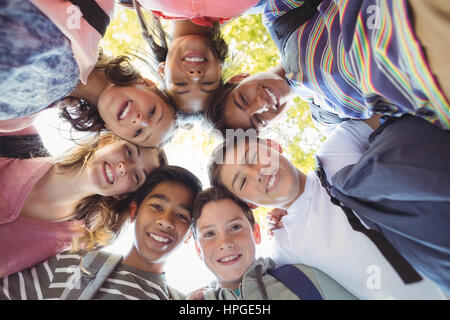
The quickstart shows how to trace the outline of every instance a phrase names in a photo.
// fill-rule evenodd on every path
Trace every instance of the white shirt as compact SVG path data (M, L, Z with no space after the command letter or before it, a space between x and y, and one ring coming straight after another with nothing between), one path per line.
M445 295L434 283L427 279L417 283L405 285L396 272L375 246L370 239L360 232L353 231L342 209L332 204L328 195L315 173L310 173L307 177L304 192L290 207L287 215L282 218L284 228L275 231L272 256L278 265L300 263L315 267L333 278L355 296L361 299L446 299ZM342 167L356 162L366 147L372 129L362 121L347 121L337 127L333 133L323 144L318 153L328 178L329 179Z

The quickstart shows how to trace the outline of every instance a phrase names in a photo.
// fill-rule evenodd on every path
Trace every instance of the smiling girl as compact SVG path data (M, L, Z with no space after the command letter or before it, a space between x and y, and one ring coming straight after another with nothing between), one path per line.
M168 42L168 37L161 24L160 18L152 11L152 21L148 26L145 20L141 5L146 9L153 10L156 4L140 1L135 3L139 21L143 30L143 36L149 44L151 53L148 57L142 57L152 68L155 74L162 79L161 87L173 100L179 115L184 116L203 113L213 94L222 85L221 73L223 64L228 52L228 46L221 36L219 18L207 24L198 24L192 19L186 17L171 21L171 43ZM157 1L160 6L164 7L168 2Z
M0 277L32 265L70 248L71 243L86 250L90 250L108 244L122 228L125 218L121 214L129 203L133 192L143 185L149 173L156 168L167 164L164 152L158 149L142 148L109 134L105 134L77 147L62 158L57 160L49 158L20 159L0 158L0 180L4 182L0 200Z
M7 0L1 0L0 22L3 27L0 33L0 38L3 45L0 49L0 113L0 132L12 132L28 127L40 112L50 106L61 105L63 117L69 120L76 130L99 132L107 128L128 141L147 147L159 146L168 140L174 128L174 113L168 97L150 81L141 77L138 71L134 69L127 57L123 56L109 58L100 53L98 45L113 14L114 0L100 0L80 4L81 11L70 1L58 1L38 0L18 2ZM93 21L92 11L98 19Z

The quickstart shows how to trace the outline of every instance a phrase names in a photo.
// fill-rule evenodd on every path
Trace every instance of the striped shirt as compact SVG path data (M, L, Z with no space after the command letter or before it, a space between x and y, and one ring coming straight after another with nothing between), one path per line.
M297 93L308 102L314 102L326 110L336 113L341 117L365 119L371 117L374 112L395 116L410 113L421 117L446 129L450 129L450 106L432 74L410 20L406 0L387 1L373 0L324 0L319 7L318 12L310 20L287 35L288 39L283 49L276 38L273 23L279 17L294 9L303 6L304 0L268 0L262 21L277 44L282 55L287 80Z
M63 253L55 256L46 261L36 265L33 267L0 279L0 300L52 300L59 299L65 288L69 287L75 283L74 281L80 273L79 263L81 255L77 253L73 254L67 253ZM123 264L119 263L94 296L93 300L169 300L173 299L177 300L184 299L185 295L167 286L165 275L146 272Z

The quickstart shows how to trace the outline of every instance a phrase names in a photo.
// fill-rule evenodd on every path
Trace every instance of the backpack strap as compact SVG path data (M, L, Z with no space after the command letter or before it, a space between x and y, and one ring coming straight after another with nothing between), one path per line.
M313 119L320 123L331 125L335 125L341 123L341 122L349 120L349 118L340 118L337 114L323 109L318 105L313 102L308 102L309 108L310 106L311 115Z
M332 203L342 209L345 214L350 225L354 231L361 232L373 242L383 256L391 265L406 285L407 284L418 282L422 280L420 275L411 265L395 248L384 236L383 234L375 230L366 228L351 209L343 205L337 198L332 195L331 191L333 187L328 182L325 172L321 166L320 160L317 158L317 166L316 173L320 180L323 187L324 187L328 194Z
M302 300L323 300L322 296L316 287L310 279L300 270L296 267L292 265L282 265L284 266L271 270L266 271L272 276L282 283L289 289L293 292Z
M84 19L95 29L100 33L102 37L104 36L107 28L110 22L110 18L96 2L95 0L69 0L70 2L79 7Z
M281 16L276 19L272 24L274 32L270 33L275 37L275 42L279 42L280 46L280 50L284 47L288 39L288 35L305 23L310 19L318 12L317 9L323 0L305 0L302 6L289 11L288 13Z
M83 257L79 267L80 271L78 275L74 279L71 286L65 289L61 296L61 300L88 300L93 298L98 290L110 275L122 258L122 256L110 253L99 251L91 251Z

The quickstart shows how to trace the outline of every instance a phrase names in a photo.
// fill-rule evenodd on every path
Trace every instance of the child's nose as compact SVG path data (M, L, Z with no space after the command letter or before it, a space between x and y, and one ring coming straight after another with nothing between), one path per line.
M200 81L204 73L203 69L199 68L189 68L186 72L187 76L192 80L197 82Z
M119 162L118 168L119 174L120 176L124 176L128 173L129 169L129 164L128 164L125 162Z

